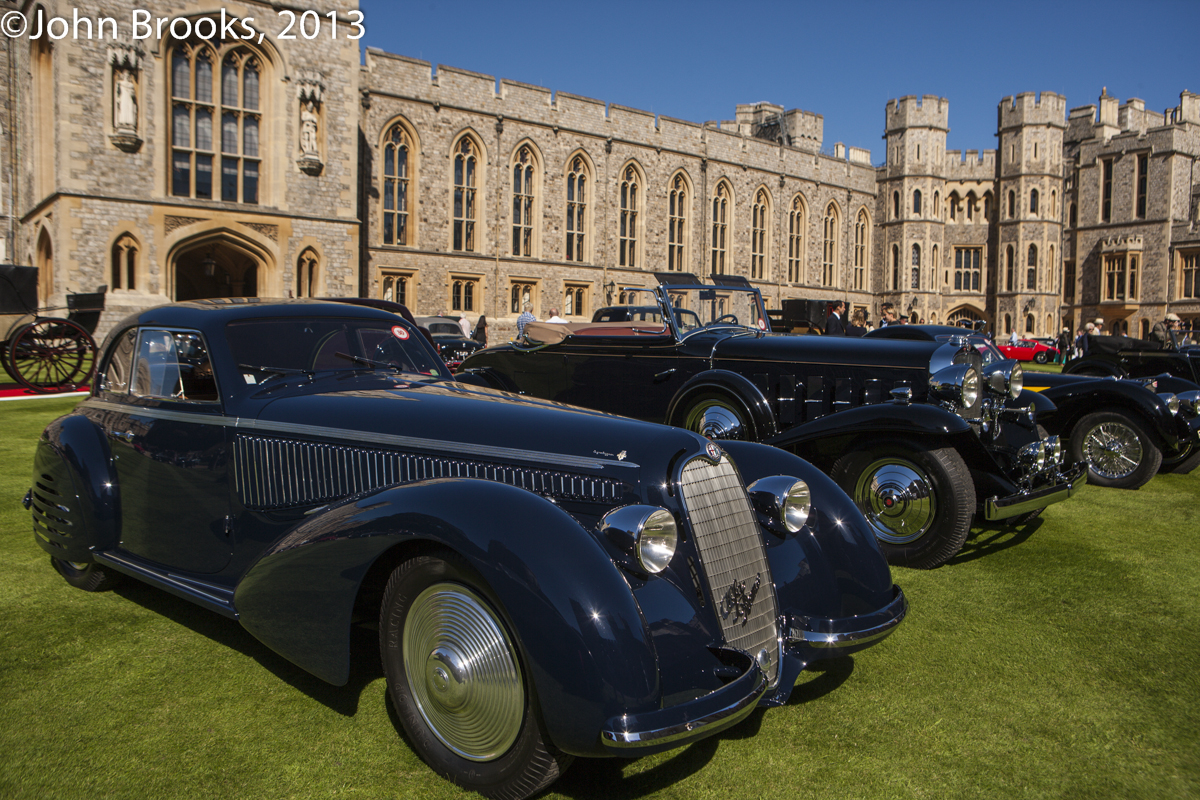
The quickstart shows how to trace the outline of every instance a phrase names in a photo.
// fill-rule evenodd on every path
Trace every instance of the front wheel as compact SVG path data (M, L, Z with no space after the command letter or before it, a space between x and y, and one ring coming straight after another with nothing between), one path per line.
M929 447L914 442L895 440L882 442L846 453L834 463L830 475L851 497L867 519L888 562L892 564L920 568L931 568L941 565L958 553L966 539L975 509L975 488L965 463L954 448Z
M1039 364L1046 364L1048 361L1048 353L1044 351L1035 354L1034 361Z
M1196 444L1188 444L1172 457L1164 454L1159 473L1187 474L1193 471L1200 463L1200 447Z
M110 590L120 582L121 575L103 567L94 562L73 562L51 557L52 564L68 584L85 591L98 592Z
M1158 472L1163 457L1160 449L1142 425L1126 415L1106 410L1086 415L1075 425L1070 435L1070 460L1086 462L1088 469L1088 482L1096 485L1129 489L1135 489L1144 485Z
M411 745L428 765L449 780L492 799L519 800L536 793L557 779L573 759L554 750L544 734L530 677L523 668L518 646L497 609L499 605L475 572L453 552L413 558L396 569L386 587L380 614L380 642L382 659L389 693Z

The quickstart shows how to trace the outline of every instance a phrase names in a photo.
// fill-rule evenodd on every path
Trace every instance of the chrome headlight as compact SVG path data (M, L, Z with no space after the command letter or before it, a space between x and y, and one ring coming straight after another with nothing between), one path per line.
M979 374L971 365L957 364L938 371L930 377L930 389L932 394L940 399L951 402L964 409L974 406L979 397L980 381Z
M769 527L779 533L796 533L804 526L811 512L811 495L807 482L788 476L774 476L757 480L749 486L747 490L756 509L764 518Z
M1062 446L1060 437L1056 435L1051 435L1044 441L1048 459L1053 464L1060 464L1062 457Z
M1018 454L1018 458L1020 463L1031 466L1040 471L1045 467L1047 451L1046 442L1038 441L1026 445L1021 448Z
M1200 391L1190 391L1180 393L1176 395L1179 401L1181 411L1188 416L1193 416L1200 415Z
M996 361L985 368L986 385L989 390L998 395L1009 395L1015 399L1023 389L1023 372L1019 363L1014 360Z
M675 519L668 510L658 507L639 505L631 505L615 509L606 514L600 522L600 531L625 553L636 559L638 565L648 573L657 573L665 569L676 551L678 535Z
M1158 393L1158 397L1166 404L1172 415L1177 415L1180 408L1180 402L1177 396L1172 393Z
M1015 399L1019 396L1023 389L1023 369L1019 363L1016 363L1013 368L1009 382L1009 392L1011 397Z

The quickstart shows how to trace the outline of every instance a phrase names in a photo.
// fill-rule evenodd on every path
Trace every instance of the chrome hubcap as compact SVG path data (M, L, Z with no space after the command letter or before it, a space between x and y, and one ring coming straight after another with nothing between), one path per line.
M1082 450L1084 458L1091 469L1100 476L1109 479L1117 479L1131 475L1141 463L1143 458L1143 449L1136 432L1127 426L1116 422L1107 422L1096 426L1088 431L1084 437Z
M696 407L690 412L686 427L710 439L744 439L746 435L745 427L741 419L733 410L722 404L714 403Z
M905 544L919 538L929 530L936 516L936 504L931 481L925 473L908 461L887 458L872 462L860 476L855 489L854 498L880 540L892 544Z
M475 761L490 761L508 751L520 732L525 703L522 676L512 643L484 601L464 586L442 582L426 589L414 600L407 617L403 638L404 667L419 711L434 735L458 756Z

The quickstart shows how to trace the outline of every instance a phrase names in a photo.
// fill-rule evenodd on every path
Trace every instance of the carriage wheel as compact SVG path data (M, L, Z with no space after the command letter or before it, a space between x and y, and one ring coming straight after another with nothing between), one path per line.
M36 392L70 391L88 383L94 370L96 345L88 331L73 321L57 318L44 318L20 327L8 342L5 367L18 382Z

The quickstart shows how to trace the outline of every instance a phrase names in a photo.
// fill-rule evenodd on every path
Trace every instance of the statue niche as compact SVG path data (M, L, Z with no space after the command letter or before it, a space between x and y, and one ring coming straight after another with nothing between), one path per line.
M108 61L111 69L113 102L110 140L116 147L127 152L136 152L142 145L139 128L139 106L138 89L142 50L123 43L108 49Z
M323 171L323 163L321 152L320 128L321 122L321 106L323 90L322 84L315 78L300 80L297 93L300 106L299 142L301 155L297 162L298 167L307 174L317 176Z

